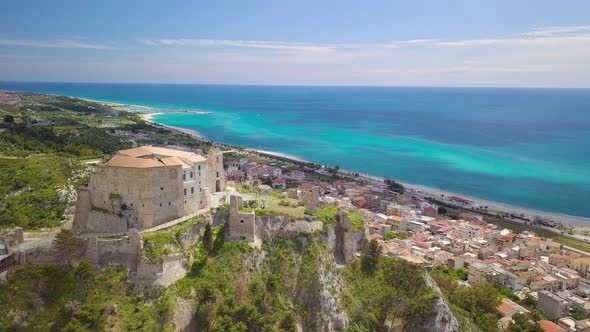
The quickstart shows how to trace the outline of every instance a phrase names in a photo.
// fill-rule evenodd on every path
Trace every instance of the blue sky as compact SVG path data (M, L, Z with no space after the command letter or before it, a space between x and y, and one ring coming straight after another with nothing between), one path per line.
M199 83L240 84L385 85L438 86L513 86L590 87L590 1L501 1L439 1L331 1L260 1L110 1L40 1L20 0L4 3L0 12L0 80L37 81Z

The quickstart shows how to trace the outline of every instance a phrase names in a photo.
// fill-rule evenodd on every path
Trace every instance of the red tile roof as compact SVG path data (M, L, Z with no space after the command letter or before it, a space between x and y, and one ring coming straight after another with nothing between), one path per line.
M562 328L556 324L550 321L546 320L540 320L539 323L544 330L546 332L565 332L565 329Z

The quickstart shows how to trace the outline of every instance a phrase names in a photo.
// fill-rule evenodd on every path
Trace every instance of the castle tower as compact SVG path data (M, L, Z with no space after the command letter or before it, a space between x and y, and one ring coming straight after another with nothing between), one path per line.
M226 185L225 174L223 166L223 152L217 148L211 148L209 151L207 161L207 167L208 177L207 175L208 187L209 193L213 193L217 192L224 191Z

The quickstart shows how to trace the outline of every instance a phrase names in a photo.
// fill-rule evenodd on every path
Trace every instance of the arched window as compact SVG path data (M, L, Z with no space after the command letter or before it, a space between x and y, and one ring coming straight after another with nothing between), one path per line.
M191 187L191 194L194 194L194 187Z

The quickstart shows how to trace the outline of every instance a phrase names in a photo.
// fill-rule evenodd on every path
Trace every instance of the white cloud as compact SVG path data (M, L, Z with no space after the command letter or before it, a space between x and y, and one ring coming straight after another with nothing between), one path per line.
M435 43L436 46L485 46L496 45L500 46L504 45L523 46L552 46L566 44L578 44L582 45L590 42L590 34L584 34L582 35L562 36L538 37L501 38L477 39L439 42Z
M352 43L330 44L318 44L298 42L274 41L248 40L228 40L206 39L195 39L189 38L171 39L165 38L163 39L147 39L142 41L144 45L153 46L181 46L204 47L214 47L218 46L248 48L265 49L281 51L321 53L332 53L338 51L360 50L365 51L369 51L379 49L385 50L390 49L396 49L404 45L428 44L437 41L436 39L417 39L378 43Z
M590 42L590 26L572 26L570 27L547 27L537 28L532 31L514 34L510 36L463 40L434 42L434 46L485 46L494 45L533 46L548 46L568 44L581 44Z
M111 50L115 48L107 45L72 41L74 40L63 40L45 41L31 40L9 39L0 39L0 45L7 46L29 47L46 48L77 48L84 49L107 50Z
M517 35L526 36L541 37L545 37L557 35L561 34L578 32L583 31L590 31L590 25L586 25L584 26L580 26L558 27L545 27L537 28L532 31L516 34Z
M204 39L152 39L150 40L145 40L144 44L152 46L158 45L165 46L194 46L198 47L217 46L237 47L246 48L267 49L281 51L316 52L332 52L334 48L327 45L322 45L305 43L293 42L271 41L259 41L237 40L226 40Z

